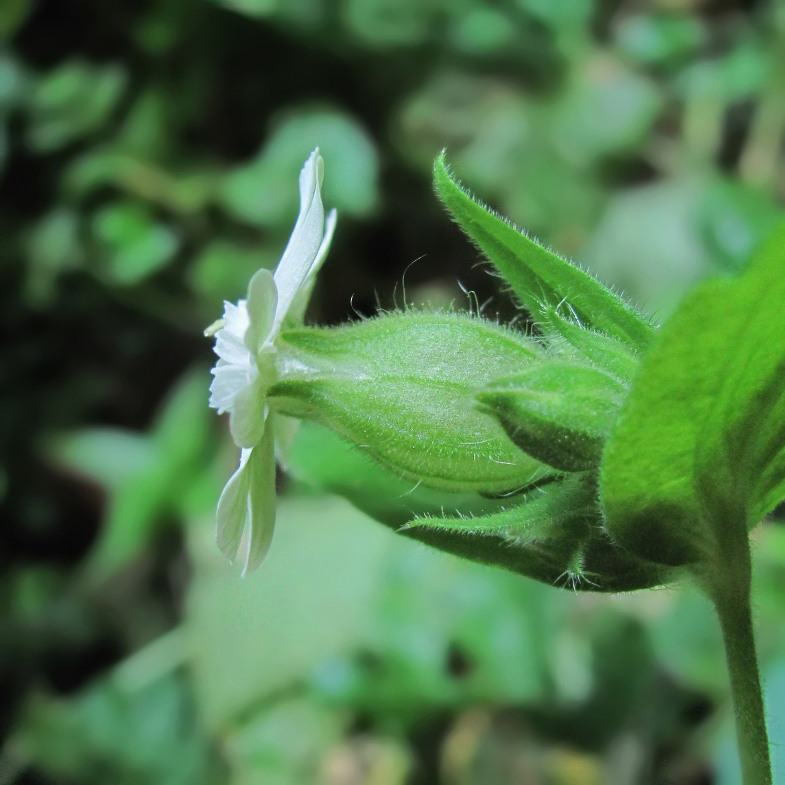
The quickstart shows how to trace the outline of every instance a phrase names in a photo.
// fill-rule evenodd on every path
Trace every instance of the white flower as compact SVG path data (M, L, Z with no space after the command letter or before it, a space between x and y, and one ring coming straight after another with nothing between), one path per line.
M275 522L275 474L274 417L265 403L266 389L276 381L275 342L283 324L302 320L317 272L325 257L335 226L335 210L331 211L325 220L320 188L323 177L323 160L317 147L311 154L300 172L300 211L288 244L274 274L262 268L251 278L246 299L234 304L225 301L224 319L205 332L216 335L215 351L219 358L214 368L209 405L221 413L229 412L231 437L242 450L239 466L223 490L217 508L217 544L230 560L241 559L245 575L260 564L269 547Z

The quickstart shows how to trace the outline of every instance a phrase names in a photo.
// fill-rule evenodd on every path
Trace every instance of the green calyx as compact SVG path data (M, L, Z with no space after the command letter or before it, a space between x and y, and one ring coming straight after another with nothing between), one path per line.
M308 328L285 331L279 351L284 358L282 379L271 387L267 396L270 406L286 415L321 423L363 449L389 470L409 480L444 490L496 494L521 489L556 473L552 468L518 450L499 423L476 409L474 393L511 368L524 368L539 361L543 353L541 345L533 339L484 320L455 313L434 314L398 313L332 329Z
M595 482L602 446L624 396L625 384L588 362L568 361L532 339L474 317L456 314L399 313L333 329L309 328L284 332L279 350L283 358L281 378L268 392L268 404L277 412L320 425L301 430L289 460L295 473L310 483L345 496L363 510L406 535L465 558L501 566L548 583L589 591L626 591L664 582L665 571L619 549L605 531ZM515 366L524 369L514 376L499 376Z

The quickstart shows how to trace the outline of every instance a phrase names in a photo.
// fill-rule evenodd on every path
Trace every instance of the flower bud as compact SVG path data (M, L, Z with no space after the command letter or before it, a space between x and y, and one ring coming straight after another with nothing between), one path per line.
M521 488L556 472L517 449L495 418L477 410L473 393L500 376L541 363L544 349L531 338L481 319L453 313L432 314L398 313L332 329L309 328L284 332L280 350L279 381L268 390L268 403L276 412L324 424L401 476L434 488L495 494Z

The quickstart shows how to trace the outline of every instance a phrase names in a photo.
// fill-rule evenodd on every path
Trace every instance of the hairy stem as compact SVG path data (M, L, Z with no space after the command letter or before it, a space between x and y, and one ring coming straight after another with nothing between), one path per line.
M711 593L720 621L729 673L743 781L744 785L771 785L772 780L768 741L758 663L753 632L750 599L750 586L749 549L747 545L744 558L746 562L738 575L727 575L722 587Z

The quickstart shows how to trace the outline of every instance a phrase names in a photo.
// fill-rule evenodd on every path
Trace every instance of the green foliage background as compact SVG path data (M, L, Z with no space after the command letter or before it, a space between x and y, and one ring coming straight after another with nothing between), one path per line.
M311 318L330 323L402 304L483 305L485 314L514 314L431 192L431 160L446 146L457 174L490 203L663 318L685 290L709 275L735 270L782 215L785 195L785 11L774 0L595 0L146 0L5 0L0 6L0 319L4 336L0 417L0 718L0 783L263 783L267 785L460 785L738 782L719 637L707 604L689 588L609 598L578 596L456 560L394 535L345 505L283 478L279 525L271 554L257 575L241 581L213 547L213 509L235 457L224 428L206 407L211 350L200 331L220 314L222 299L237 299L256 267L276 264L297 212L296 172L316 143L326 159L325 203L340 210L338 233L316 292ZM772 721L775 769L785 778L785 533L774 521L760 530L755 566L758 625Z

